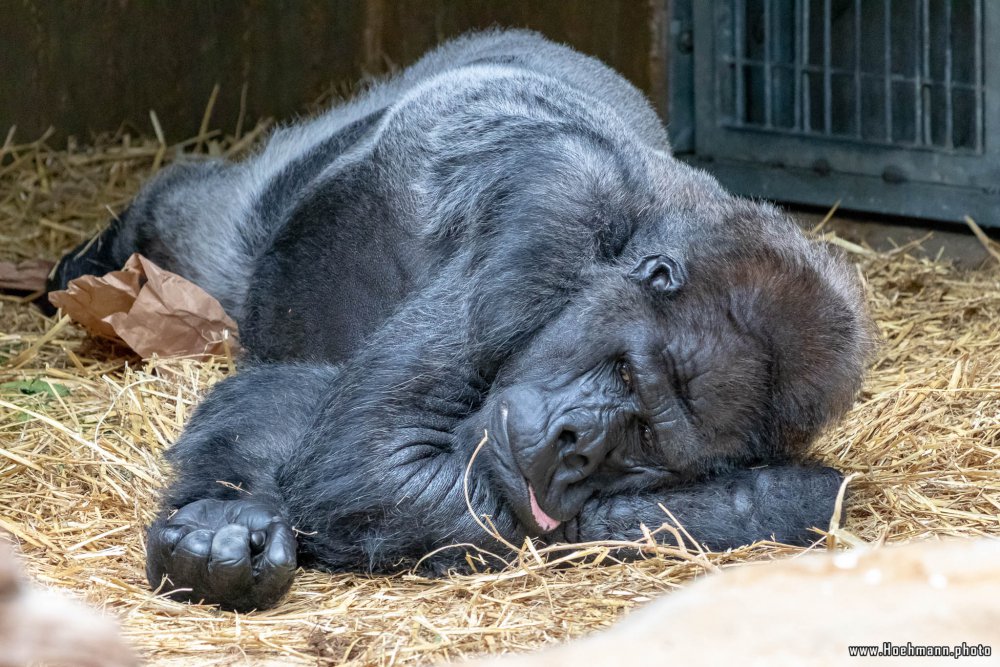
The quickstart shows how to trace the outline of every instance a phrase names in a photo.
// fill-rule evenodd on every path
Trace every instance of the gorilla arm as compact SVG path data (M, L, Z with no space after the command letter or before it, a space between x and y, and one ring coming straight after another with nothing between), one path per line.
M491 550L500 546L478 527L466 507L463 490L464 470L483 431L480 409L491 387L481 368L481 355L469 345L468 311L462 294L456 293L454 276L438 280L394 316L346 366L309 432L281 470L276 483L301 532L300 553L309 564L331 570L396 571L446 544L472 542ZM524 534L484 475L472 474L468 482L472 505L489 516L507 539L519 541ZM462 556L456 549L444 557ZM432 562L428 566L441 570L440 563Z
M147 575L155 588L167 574L178 598L218 603L237 610L272 606L289 587L297 553L311 564L329 569L394 570L444 544L473 541L495 547L466 512L461 475L484 426L478 413L499 365L563 308L580 275L592 262L593 220L548 200L549 212L527 188L501 211L509 225L498 227L496 233L468 233L465 243L442 255L428 283L408 294L402 307L373 334L337 374L313 365L298 366L304 376L318 375L300 385L296 366L279 366L267 382L255 382L256 369L224 383L209 396L170 455L178 475L165 495L166 512L149 530ZM482 475L470 484L474 507L490 515L507 538L518 542L524 533ZM341 210L325 215L344 224Z
M154 590L162 585L176 599L217 603L241 611L273 605L289 587L296 567L296 539L289 523L289 516L275 483L277 472L309 428L320 401L339 372L335 366L297 363L254 366L218 384L198 407L177 443L167 453L174 472L171 484L163 493L161 513L147 531L147 577Z
M177 599L213 603L241 611L273 606L289 588L298 562L333 570L396 571L443 545L474 541L490 550L496 543L483 533L466 510L462 487L463 471L481 432L476 415L489 386L469 357L467 311L453 276L446 276L415 297L374 336L358 355L339 368L315 364L272 364L246 370L216 387L200 406L169 456L177 474L164 495L164 512L150 528L147 541L147 575L154 589L167 577L166 589ZM473 506L490 516L508 539L519 541L523 534L483 478L469 480ZM458 549L444 557L461 557Z
M693 485L658 492L594 498L585 505L574 526L566 526L566 538L571 541L632 540L641 539L640 522L653 531L664 523L672 523L659 505L670 511L688 534L711 550L720 551L764 540L772 540L793 545L807 545L820 537L811 527L825 528L829 525L842 479L840 472L828 467L800 465L778 465L734 471ZM673 541L671 533L660 533L659 539Z

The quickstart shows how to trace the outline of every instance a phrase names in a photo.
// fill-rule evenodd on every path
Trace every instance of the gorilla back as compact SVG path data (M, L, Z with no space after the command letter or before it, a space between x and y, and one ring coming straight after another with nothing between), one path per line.
M870 331L860 287L849 267L809 241L775 208L728 195L711 177L672 159L663 127L639 92L599 62L524 31L470 35L443 46L397 76L313 120L277 131L259 153L243 163L208 161L175 166L154 179L99 240L65 257L54 279L54 288L83 271L117 267L134 250L193 280L215 295L238 320L250 364L210 392L169 454L175 475L147 541L149 582L166 585L175 597L243 609L271 606L288 590L297 563L329 569L395 570L419 562L436 573L464 564L462 543L503 555L505 546L483 531L466 509L462 480L476 444L489 435L467 478L472 504L509 541L627 539L663 522L662 502L699 541L721 549L768 537L804 544L829 518L841 477L831 469L800 463L806 445L850 404L860 384Z

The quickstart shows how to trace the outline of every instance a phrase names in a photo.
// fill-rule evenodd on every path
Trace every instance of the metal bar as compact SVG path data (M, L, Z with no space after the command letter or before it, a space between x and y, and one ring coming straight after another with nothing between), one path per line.
M891 16L891 0L884 0L884 30L883 34L884 42L884 101L886 142L891 144L893 137L893 116L892 93L892 54L891 27L892 23Z
M975 0L973 28L974 34L974 72L976 128L976 152L982 152L984 142L983 133L983 63L982 46L983 21L981 0Z
M771 4L771 0L764 0L764 94L765 116L765 127L769 128L772 127L772 96L773 92L772 83L772 51L771 44L775 31L772 30L771 19L772 19Z
M914 89L914 143L918 145L922 144L923 110L921 70L922 51L921 47L922 37L921 30L922 4L921 0L913 0L914 6L914 38L913 42L914 50L914 77L913 81Z
M803 0L794 0L794 26L793 46L794 50L793 61L794 72L793 93L793 110L794 116L793 127L797 129L803 129L802 118L802 47L803 43L802 34L802 24Z
M854 0L854 78L855 104L855 136L860 139L863 137L862 129L862 97L861 72L861 0Z
M952 2L946 0L944 4L944 16L943 21L944 25L945 45L944 81L945 99L945 146L950 149L954 148L953 135L953 126L952 71L953 66L952 41Z
M919 102L922 106L923 124L921 128L921 136L923 145L933 145L931 98L932 92L930 84L931 79L930 62L931 58L930 15L929 0L921 0L922 36L921 77Z
M802 95L802 127L804 132L809 132L812 130L811 123L811 94L810 75L801 71ZM802 44L801 51L802 58L800 68L800 70L805 67L809 57L809 45L810 4L813 0L803 0L801 24L802 28L801 37Z
M746 45L744 25L745 13L745 0L733 0L734 43L735 81L735 113L737 125L744 125L746 111L745 107L744 54Z
M824 0L823 28L824 32L824 53L823 57L824 67L824 134L832 134L832 85L830 68L831 66L831 47L832 35L831 37L832 23L831 0Z
M726 20L719 16L724 10L721 4L717 7L713 7L713 18L719 22L719 33L712 36L713 56L722 58L732 74L732 78L727 80L723 75L721 69L713 74L715 81L714 89L715 97L713 112L716 116L717 123L723 123L730 115L735 113L735 108L723 104L723 100L735 104L731 97L735 88L735 70L732 37L731 31L726 30L730 27ZM696 119L698 114L691 120L696 132L699 124ZM696 32L696 20L692 19L692 37ZM694 69L698 68L699 59L694 57ZM723 37L728 38L728 46L722 43ZM691 97L695 97L695 105L697 108L697 100L692 89ZM728 90L723 91L724 83L728 85ZM696 41L694 53L698 53ZM692 13L696 12L692 3Z

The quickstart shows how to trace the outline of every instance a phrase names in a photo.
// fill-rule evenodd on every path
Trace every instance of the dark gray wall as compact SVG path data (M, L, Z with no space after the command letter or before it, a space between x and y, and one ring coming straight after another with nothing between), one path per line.
M170 142L195 135L214 84L221 84L211 126L230 131L236 126L244 83L247 91L246 116L288 118L335 84L349 84L366 73L384 73L390 63L405 66L438 41L471 29L496 25L529 27L605 60L653 97L660 110L665 108L665 71L662 43L665 0L38 0L5 0L0 11L0 136L16 123L19 141L31 140L52 125L60 137L74 134L85 141L93 132L114 130L123 122L150 134L149 110L154 108Z

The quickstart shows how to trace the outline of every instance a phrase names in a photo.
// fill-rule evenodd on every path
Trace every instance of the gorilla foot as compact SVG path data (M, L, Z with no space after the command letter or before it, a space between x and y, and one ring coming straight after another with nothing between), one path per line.
M149 529L147 539L147 578L155 590L166 577L165 590L173 591L168 595L175 600L216 604L223 608L243 612L272 606L289 590L296 568L296 539L292 528L274 507L265 502L250 499L230 501L204 499L186 505L171 516L158 519Z

